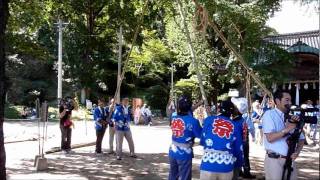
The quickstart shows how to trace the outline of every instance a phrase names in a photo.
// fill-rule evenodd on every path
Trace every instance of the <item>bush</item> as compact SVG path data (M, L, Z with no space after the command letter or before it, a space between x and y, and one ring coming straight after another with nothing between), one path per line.
M175 92L177 96L178 97L182 95L186 95L193 98L194 99L198 99L198 97L201 97L201 92L200 94L199 86L196 80L192 79L181 79L176 83L175 88Z
M152 108L153 109L157 109L161 110L162 114L165 113L167 102L168 92L167 88L160 85L155 85L157 86L152 86L148 88L148 91L145 97L146 100L149 106L150 105Z
M21 114L23 107L21 106L15 106L10 104L6 104L5 107L5 113L4 111L5 118L10 119L19 119L21 118Z

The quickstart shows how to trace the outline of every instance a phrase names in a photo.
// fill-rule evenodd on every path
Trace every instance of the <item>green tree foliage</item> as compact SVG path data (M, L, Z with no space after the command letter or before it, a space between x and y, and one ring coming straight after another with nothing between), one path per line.
M166 98L169 94L168 93L167 87L160 85L153 85L155 86L150 86L150 87L145 90L147 90L145 95L145 99L149 103L147 104L154 108L152 109L157 109L161 110L163 114L164 114L167 102L164 98L165 96Z
M263 48L270 64L278 64L290 66L290 58L289 54L281 50L277 47L267 45L261 40L266 36L274 33L274 30L266 26L266 22L271 15L277 10L279 10L280 4L280 0L271 0L273 1L265 0L260 1L244 0L233 0L235 1L220 0L216 1L202 0L200 2L207 8L209 17L217 23L221 30L228 40L244 58L247 64L259 73L261 78L266 82L270 84L269 79L277 80L284 79L287 74L287 71L282 71L282 68L278 66L274 66L271 68L266 68L265 63L260 63L258 55ZM232 54L233 53L224 53L226 50L221 41L212 30L208 30L209 38L208 38L215 49L216 48L222 55L224 54L230 59L229 63L232 74L228 73L233 79L242 81L245 73L236 62Z
M167 76L168 70L169 72L170 65L173 61L173 54L165 44L156 35L156 31L150 31L144 30L142 34L144 42L140 48L136 47L131 56L131 60L129 66L129 70L131 71L138 77L144 76L150 74L157 76L161 78L161 76Z
M194 78L190 78L192 79L181 79L176 83L174 89L175 87L175 92L177 96L178 97L182 95L187 95L189 97L198 98L200 95L198 83L196 79ZM197 93L194 97L195 92L197 92Z
M9 60L8 69L10 69L11 87L16 89L11 96L25 95L35 90L43 92L45 98L54 97L56 86L57 41L58 37L57 28L55 24L59 18L68 23L65 27L63 32L64 90L69 89L75 91L85 88L97 95L102 94L114 95L116 87L118 37L117 33L120 26L124 28L123 60L127 55L138 20L145 2L144 0L70 0L66 1L58 0L47 0L23 1L13 0L10 6L10 12L17 12L9 20L7 37L10 44L7 48L9 52ZM136 91L148 91L148 88L159 85L168 92L170 79L170 63L178 65L174 77L175 81L182 79L192 79L195 71L191 64L191 58L185 37L182 30L181 19L177 11L175 2L167 0L154 0L149 2L147 11L143 14L143 23L137 40L137 44L132 53L121 91L126 94L131 95L142 94ZM245 58L248 64L261 75L264 80L281 78L285 77L285 73L278 68L277 64L286 64L289 59L284 51L280 56L273 56L271 52L275 51L274 47L265 47L261 40L265 36L275 31L265 26L267 20L279 7L279 0L266 1L236 0L198 0L208 11L209 17L217 23L223 33L232 44ZM183 0L189 28L204 80L205 88L210 97L216 97L230 87L239 85L245 78L243 70L235 60L233 55L225 46L215 33L209 28L204 32L195 30L194 26L195 4L191 1ZM262 48L269 54L268 61L262 61L257 58ZM17 88L22 81L27 83L24 87ZM34 73L35 65L41 67ZM195 98L198 90L194 90ZM25 75L19 77L19 73ZM235 80L235 84L229 83ZM275 50L281 52L280 48ZM34 86L30 84L36 82ZM47 91L52 88L52 92Z
M209 99L216 92L220 90L220 77L225 73L219 70L220 66L223 66L227 63L228 59L220 55L218 51L210 45L206 35L194 30L193 25L193 20L194 10L195 6L190 2L186 4L187 19L192 37L191 37L194 48L196 52L197 58L199 62L199 66L200 70L203 75L203 79L205 86ZM176 55L177 59L176 64L181 67L187 65L189 70L187 75L190 77L195 74L194 66L193 68L190 54L185 36L183 36L183 30L181 24L181 19L178 13L177 15L171 17L167 17L166 31L168 43L172 50ZM194 91L193 96L199 99L200 95L198 91Z
M85 0L79 1L70 1L50 0L40 1L39 0L26 2L20 1L12 1L10 8L10 12L20 12L14 14L9 21L9 33L7 33L10 42L8 47L10 54L14 57L9 65L8 70L12 72L10 76L12 85L19 85L21 81L28 80L25 82L34 81L35 79L30 78L34 72L33 66L28 66L28 64L46 64L47 68L38 68L38 73L50 72L43 76L37 76L52 85L48 89L56 89L56 83L51 83L53 73L55 74L55 65L57 58L57 28L55 24L59 18L69 23L64 29L63 47L64 75L65 80L73 85L75 90L85 87L89 88L95 91L103 92L99 84L105 84L107 87L107 93L113 94L115 90L117 63L117 31L121 24L124 28L125 50L123 56L126 56L127 51L132 39L132 38L144 1L131 1L127 0L115 1L102 0L96 1ZM155 15L152 9L146 13L145 28L151 27L151 23ZM24 93L28 90L21 86L16 92ZM26 76L17 76L21 70L25 70ZM138 45L142 43L142 38L139 37ZM64 82L64 91L66 86L67 82ZM18 94L12 93L12 97ZM123 87L129 87L127 84Z
M267 84L271 79L275 81L286 78L287 72L282 70L283 65L290 67L290 57L288 53L278 48L267 45L262 41L263 37L274 33L274 30L265 26L266 22L273 12L279 9L279 1L274 1L226 0L211 1L209 0L199 0L198 2L208 10L208 18L216 22L223 34L228 40L245 59L247 64L252 68L259 73L260 76ZM244 84L245 76L246 72L236 60L234 55L229 50L213 30L209 27L203 31L197 31L203 26L197 26L194 19L196 7L194 3L190 1L184 1L186 9L190 32L193 34L192 41L201 65L201 70L205 78L206 88L209 92L209 97L213 97L215 102L217 95L222 93L230 87ZM166 34L168 38L168 43L173 52L177 54L177 59L176 63L182 66L186 64L190 64L190 54L186 43L186 39L182 36L181 21L177 13L173 13L173 16L169 15L166 19ZM261 63L260 54L262 50L268 53L264 54L268 62ZM194 72L191 66L189 67L189 78ZM282 66L275 66L280 63Z
M47 3L48 1L39 1L39 0L23 2L23 1L14 0L10 2L9 10L11 15L8 22L8 30L6 34L8 41L7 51L8 63L6 67L6 71L10 80L10 89L8 95L8 100L13 103L29 105L39 96L42 100L50 98L55 97L54 79L55 75L54 71L52 71L53 67L53 61L50 57L50 51L40 43L38 39L39 29L48 21L47 10L48 12Z

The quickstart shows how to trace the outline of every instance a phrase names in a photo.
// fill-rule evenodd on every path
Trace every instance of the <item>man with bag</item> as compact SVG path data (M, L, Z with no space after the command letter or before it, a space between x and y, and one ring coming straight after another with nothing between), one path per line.
M102 155L102 141L106 130L108 126L108 120L107 122L108 113L105 108L105 100L102 98L101 97L98 101L98 106L94 111L94 117L96 133L97 138L96 139L96 149L95 151L96 155Z

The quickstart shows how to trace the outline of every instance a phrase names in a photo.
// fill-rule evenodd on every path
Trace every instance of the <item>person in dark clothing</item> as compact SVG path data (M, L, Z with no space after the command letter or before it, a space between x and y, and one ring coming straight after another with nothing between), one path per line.
M239 175L245 178L253 179L257 176L252 175L250 172L249 151L249 145L248 128L248 124L245 118L244 119L244 114L246 114L248 109L248 103L247 99L242 97L238 98L236 98L232 97L231 100L235 107L232 118L233 120L239 127L242 131L242 135L241 140L242 138L243 155L243 159L240 161L237 160L234 172L233 180L239 179ZM242 170L243 167L243 172Z
M73 107L72 102L72 100L64 100L59 104L61 104L59 108L60 116L60 121L61 139L61 150L66 153L70 153L71 151L71 140L72 128L71 128L73 124L71 119Z
M245 121L244 120L243 138L243 145L244 161L242 169L242 171L240 171L240 176L244 178L251 179L255 179L256 177L256 176L251 174L250 169L251 171L249 156L249 134L250 132L252 139L253 137L253 143L255 140L255 131L253 123L250 117L246 114L243 114L242 116Z

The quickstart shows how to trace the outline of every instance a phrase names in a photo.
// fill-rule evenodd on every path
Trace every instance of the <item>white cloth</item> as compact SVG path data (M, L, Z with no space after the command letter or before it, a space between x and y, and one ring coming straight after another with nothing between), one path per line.
M299 94L300 84L296 84L296 93L295 104L299 106L300 102L300 97L299 96L300 92Z
M145 108L145 112L148 117L151 116L152 116L152 114L149 108Z
M247 99L242 97L240 98L238 98L232 97L231 100L232 103L237 107L238 111L242 114L246 113L248 108L248 103Z
M125 116L126 115L128 114L128 106L123 106L123 110Z
M225 173L218 173L212 172L201 170L200 173L200 180L228 180L232 179L233 175L233 171Z

